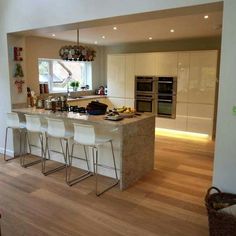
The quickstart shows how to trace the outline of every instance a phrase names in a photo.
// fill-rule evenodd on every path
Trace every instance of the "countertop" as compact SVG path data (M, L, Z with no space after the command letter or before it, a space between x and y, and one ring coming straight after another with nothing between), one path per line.
M155 115L148 113L143 113L139 116L137 116L130 118L124 118L123 120L115 121L105 120L105 115L91 115L78 113L68 112L53 112L49 110L32 108L21 108L19 109L13 109L14 113L15 112L26 114L30 114L43 116L55 118L64 119L69 119L81 121L87 121L93 123L101 124L106 125L123 126L128 125L132 123L138 122L142 120L150 118L155 116Z
M96 99L105 98L108 96L104 95L88 95L84 96L80 96L76 98L70 98L70 96L67 100L67 102L74 101L87 100L92 99Z

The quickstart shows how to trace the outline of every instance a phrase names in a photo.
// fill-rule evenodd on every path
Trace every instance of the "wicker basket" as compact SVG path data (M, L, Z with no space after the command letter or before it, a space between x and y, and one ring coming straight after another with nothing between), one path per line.
M205 199L205 204L208 212L209 230L210 236L236 236L236 217L230 214L229 214L216 210L215 206L216 202L218 204L222 204L229 203L229 205L235 204L236 198L236 194L225 193L221 192L218 188L214 187L212 187L208 189ZM216 191L216 193L211 193L212 189Z

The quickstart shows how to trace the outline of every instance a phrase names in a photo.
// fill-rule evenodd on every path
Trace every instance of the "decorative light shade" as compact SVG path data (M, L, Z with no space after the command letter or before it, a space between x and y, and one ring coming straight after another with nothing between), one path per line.
M59 51L59 54L62 59L64 60L75 61L93 61L96 55L96 51L93 49L86 46L76 45L72 46L71 45L67 46L63 46Z
M96 51L90 47L84 46L79 45L79 28L77 31L77 45L71 46L72 45L67 46L63 46L59 51L59 53L60 57L64 60L75 61L93 61L96 55Z

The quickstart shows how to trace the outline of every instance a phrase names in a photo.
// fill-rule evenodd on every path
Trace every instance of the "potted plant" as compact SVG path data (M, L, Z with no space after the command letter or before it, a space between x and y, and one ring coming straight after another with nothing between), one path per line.
M73 91L77 91L79 87L79 81L72 81L70 84L70 85L73 89Z

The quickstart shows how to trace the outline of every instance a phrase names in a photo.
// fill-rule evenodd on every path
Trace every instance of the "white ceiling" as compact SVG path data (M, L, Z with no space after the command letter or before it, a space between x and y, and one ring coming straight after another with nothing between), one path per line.
M96 40L98 45L108 45L135 42L150 42L149 37L152 37L152 41L163 40L167 40L202 37L218 36L221 34L222 16L222 11L216 11L207 13L206 12L188 15L176 16L167 17L133 22L114 24L79 29L79 42L83 43L94 44ZM43 37L52 38L74 42L77 42L77 30L67 30L69 31L45 32L36 32L35 35ZM209 19L204 19L205 14L209 16ZM170 33L170 29L175 29L174 33ZM115 25L118 30L112 30ZM105 39L101 38L104 34ZM55 33L55 37L51 35Z

